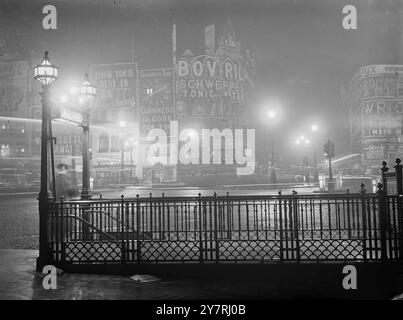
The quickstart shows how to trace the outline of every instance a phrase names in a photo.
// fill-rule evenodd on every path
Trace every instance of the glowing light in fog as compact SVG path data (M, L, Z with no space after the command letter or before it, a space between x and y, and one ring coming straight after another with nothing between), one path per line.
M274 110L269 110L267 114L269 118L269 119L273 119L277 116L277 112Z
M68 101L69 100L67 95L66 94L62 94L64 95L61 95L60 100L61 103L67 103Z

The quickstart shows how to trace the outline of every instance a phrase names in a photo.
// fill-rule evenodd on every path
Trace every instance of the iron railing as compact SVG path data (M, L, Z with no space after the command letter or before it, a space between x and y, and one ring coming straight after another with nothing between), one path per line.
M244 196L228 196L168 197L153 197L126 199L122 197L118 200L62 201L49 203L49 245L54 261L61 263L123 263L198 262L231 263L244 262L248 263L322 261L394 261L403 257L401 242L402 237L401 196L387 194L380 188L377 194L324 194L298 195L295 191L292 195Z

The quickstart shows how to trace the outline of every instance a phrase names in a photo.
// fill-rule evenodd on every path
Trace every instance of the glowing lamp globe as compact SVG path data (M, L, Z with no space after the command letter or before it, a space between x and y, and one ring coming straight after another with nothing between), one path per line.
M84 101L82 102L87 102L96 97L96 87L89 82L88 74L86 73L82 84L79 89L80 96L82 97Z
M45 51L43 60L40 64L35 66L34 69L34 76L33 78L39 81L40 81L43 86L47 86L55 80L57 79L58 75L58 68L50 63L50 61L48 55L48 51Z

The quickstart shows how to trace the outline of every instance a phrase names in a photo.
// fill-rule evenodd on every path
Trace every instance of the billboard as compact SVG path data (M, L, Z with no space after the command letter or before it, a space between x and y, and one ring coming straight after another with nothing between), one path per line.
M172 68L164 68L160 69L155 69L139 70L139 107L138 111L140 131L140 136L145 137L150 130L154 128L164 129L167 134L169 134L169 122L175 119L175 104L174 81L174 74Z
M177 95L177 113L186 116L207 117L226 120L234 118L239 112L239 106L244 105L245 87L245 71L241 63L233 59L227 57L206 55L201 55L194 57L185 54L178 62L177 67L177 77L176 81Z
M136 62L128 63L100 64L91 66L91 78L97 88L96 109L94 113L95 122L113 122L124 119L134 119L137 111L138 83L138 67Z
M4 62L0 63L0 110L3 114L7 114L12 112L21 111L21 108L26 107L27 103L28 70L27 61L15 61L13 62Z
M390 74L403 73L403 65L368 65L360 68L358 73L358 77L361 79L366 78L364 77L369 77L380 74Z
M381 138L388 139L388 137L395 137L401 135L403 127L403 100L399 99L369 99L361 102L361 111L363 123L362 122L363 138L376 136Z

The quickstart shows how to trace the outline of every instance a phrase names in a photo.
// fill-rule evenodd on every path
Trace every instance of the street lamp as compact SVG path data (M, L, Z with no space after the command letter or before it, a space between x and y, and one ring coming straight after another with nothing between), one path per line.
M272 163L271 170L271 177L270 179L272 184L277 183L277 179L275 169L275 161L274 142L274 129L271 130L272 136L271 134L272 142L271 140L272 150L271 149L272 156L271 154L272 158L271 163ZM274 121L277 117L277 111L274 109L272 109L268 111L267 115L272 124L272 126Z
M316 144L316 140L315 137L313 142L314 154L314 182L318 182L319 180L318 174L317 161L317 153L316 148L317 148ZM311 127L311 131L314 133L318 131L319 129L318 125L316 124L312 124Z
M308 184L310 182L309 163L309 157L307 156L306 155L303 159L303 164L304 170L305 180ZM311 142L308 138L303 135L301 135L295 142L296 144L302 147L307 146L307 147L309 146Z
M43 267L49 263L51 259L48 246L48 217L49 185L49 174L48 170L49 162L49 153L52 141L50 133L51 127L51 119L49 107L49 89L50 85L58 76L58 68L50 63L48 55L48 51L45 51L42 62L34 67L34 78L40 82L42 86L42 116L41 139L41 174L39 200L39 256L36 262L36 271L42 272Z
M83 125L82 123L83 131L83 139L84 137L83 146L83 163L82 180L82 184L81 199L86 200L90 199L91 195L89 189L90 180L89 169L89 115L91 108L91 101L95 98L96 94L96 87L90 84L87 72L86 73L82 84L79 88L79 102L83 107Z
M130 177L132 183L133 181L133 176L134 178L133 171L133 153L135 142L133 137L132 137L129 139L130 140L125 142L125 146L131 147L130 148Z

